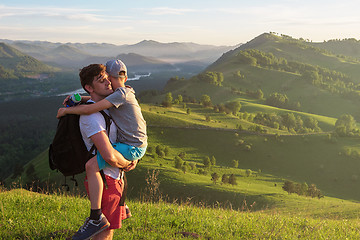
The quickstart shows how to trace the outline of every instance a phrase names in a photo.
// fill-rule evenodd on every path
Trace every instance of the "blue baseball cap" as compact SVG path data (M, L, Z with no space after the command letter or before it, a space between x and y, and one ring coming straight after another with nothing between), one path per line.
M106 63L106 71L110 76L115 77L120 77L120 72L124 71L125 73L126 74L127 74L127 70L126 66L121 60L117 59L115 60L111 60Z

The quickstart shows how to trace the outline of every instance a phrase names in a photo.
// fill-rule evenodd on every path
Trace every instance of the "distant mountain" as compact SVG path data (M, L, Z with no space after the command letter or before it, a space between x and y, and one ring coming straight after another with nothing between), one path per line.
M78 68L86 65L86 59L90 58L92 56L72 46L66 45L61 45L51 50L46 54L46 59L42 58L43 61L48 62L53 62L61 66L63 66L71 68Z
M3 79L5 75L8 76L4 78L8 78L23 77L32 74L46 72L53 72L55 69L43 63L32 57L27 55L8 45L0 42L0 63Z
M107 58L113 58L120 54L126 54L133 53L145 56L159 59L165 62L171 63L198 62L202 65L211 63L221 56L224 53L236 47L234 46L222 46L204 45L192 43L182 43L178 42L170 43L162 43L151 40L145 40L132 45L118 45L103 43L68 43L64 44L60 43L54 43L43 41L14 41L5 39L1 40L25 53L37 58L42 61L48 62L50 57L54 63L64 64L62 61L54 61L55 56L53 56L51 51L63 45L64 46L72 47L80 51L80 55L87 54L91 60L92 59L98 57L100 59Z
M144 40L134 45L127 45L122 47L121 50L124 53L137 53L146 56L150 56L158 58L168 62L176 63L179 62L198 61L203 62L210 63L217 59L222 53L226 52L235 46L221 46L203 45L192 43L182 43L178 42L168 43L162 43L151 40Z
M177 69L172 65L163 61L150 57L146 57L138 54L132 53L128 53L130 54L121 54L117 56L116 57L116 58L121 59L125 62L129 70L127 71L131 72L135 72L139 71L148 72L171 71L173 71Z

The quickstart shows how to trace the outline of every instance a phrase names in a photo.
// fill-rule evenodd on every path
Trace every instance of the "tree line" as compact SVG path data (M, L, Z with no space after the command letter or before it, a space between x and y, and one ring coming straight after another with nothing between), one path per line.
M301 183L295 183L291 181L285 181L283 186L282 189L290 194L293 193L295 193L301 196L308 196L314 198L316 197L319 198L319 199L324 197L320 190L317 188L315 184L311 184L309 187L307 183L299 184Z
M267 53L254 49L250 49L238 52L235 56L238 63L246 64L271 69L293 73L300 75L300 79L320 88L324 89L332 93L335 93L347 97L359 99L360 97L359 89L360 91L360 84L353 83L350 77L346 74L318 66L294 61L288 61L284 58L277 58L271 53Z
M9 102L4 102L0 103L0 109L2 113L0 120L0 180L4 180L6 178L11 176L14 178L18 176L24 171L23 166L46 149L47 149L53 138L55 133L58 120L56 118L56 114L58 107L60 107L64 97L62 95L61 97L35 98L25 100Z
M231 114L238 117L240 119L276 129L286 130L292 133L299 133L320 132L321 128L318 126L318 122L315 118L311 117L301 117L300 115L296 115L292 113L285 113L281 114L273 113L264 113L260 112L255 114L244 112L240 112L242 107L241 102L239 101L231 101L214 105L211 100L211 96L205 94L201 96L199 103L206 108L213 108L214 112L219 113ZM166 95L162 104L165 108L173 105L171 104L179 104L183 102L183 98L182 95L178 95L175 102L170 91ZM277 100L273 100L279 102L282 98L284 103L288 103L286 95L278 94L274 94L274 98L269 98L272 99L278 98ZM257 126L252 126L247 130L261 132L265 130L261 127ZM206 121L211 121L210 116L206 116ZM187 114L191 114L190 108L187 108ZM240 124L237 129L243 130ZM186 106L184 103L184 109Z

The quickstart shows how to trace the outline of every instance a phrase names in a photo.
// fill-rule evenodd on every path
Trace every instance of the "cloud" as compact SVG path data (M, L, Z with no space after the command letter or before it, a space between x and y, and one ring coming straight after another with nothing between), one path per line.
M22 18L26 17L33 18L33 17L40 18L59 18L73 21L73 20L89 22L104 22L109 21L109 17L105 14L98 14L102 10L94 9L86 9L68 8L46 7L12 7L0 5L0 20L8 17L12 17L16 18L17 17ZM112 20L120 21L120 17L112 17L111 21Z
M182 15L186 13L198 12L197 11L199 10L191 9L180 9L176 8L162 7L159 7L155 8L151 8L148 13L148 14L153 15Z

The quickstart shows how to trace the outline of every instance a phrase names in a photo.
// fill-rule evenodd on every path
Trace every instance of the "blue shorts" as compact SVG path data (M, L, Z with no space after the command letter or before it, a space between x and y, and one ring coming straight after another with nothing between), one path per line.
M113 144L114 149L116 150L123 155L126 160L131 161L137 160L141 158L145 155L146 149L148 147L136 147L126 144L118 142L118 143ZM100 154L98 151L97 156L97 160L99 167L100 170L105 169L103 168L108 167L111 165L107 163Z

